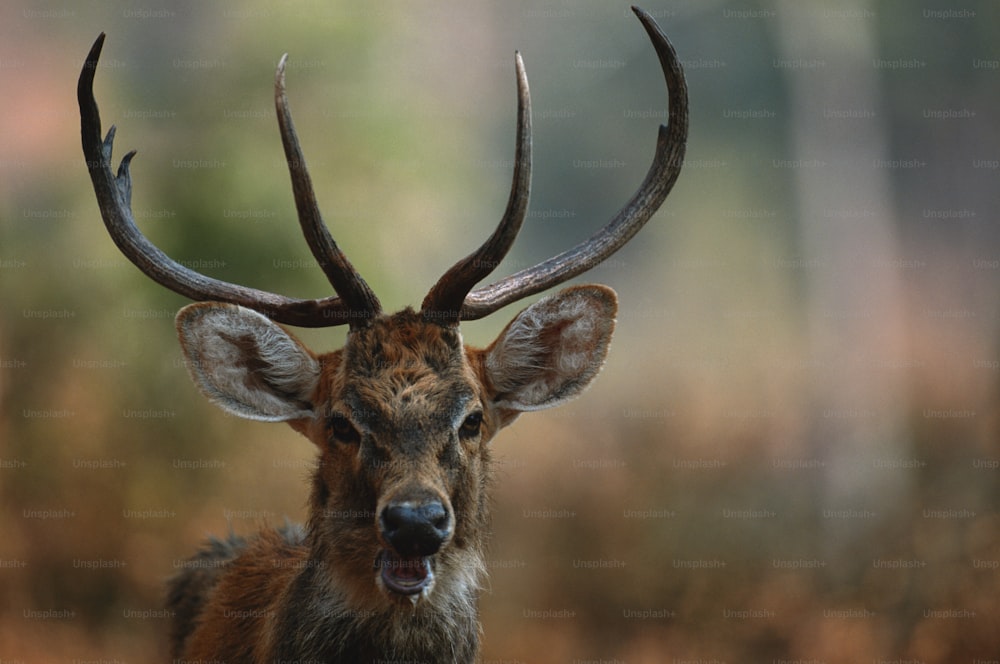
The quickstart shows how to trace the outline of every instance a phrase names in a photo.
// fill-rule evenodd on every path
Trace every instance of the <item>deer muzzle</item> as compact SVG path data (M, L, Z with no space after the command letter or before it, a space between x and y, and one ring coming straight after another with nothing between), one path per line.
M420 501L405 500L386 504L379 513L378 523L381 539L389 545L378 554L375 564L385 588L398 595L415 595L429 589L434 579L434 556L450 538L453 530L453 519L451 511L439 499Z

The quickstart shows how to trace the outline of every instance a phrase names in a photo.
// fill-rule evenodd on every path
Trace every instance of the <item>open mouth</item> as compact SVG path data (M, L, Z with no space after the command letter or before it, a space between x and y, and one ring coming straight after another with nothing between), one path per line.
M409 596L423 592L432 583L434 576L430 556L405 557L385 548L379 554L375 562L375 567L381 571L381 578L386 588L396 594Z

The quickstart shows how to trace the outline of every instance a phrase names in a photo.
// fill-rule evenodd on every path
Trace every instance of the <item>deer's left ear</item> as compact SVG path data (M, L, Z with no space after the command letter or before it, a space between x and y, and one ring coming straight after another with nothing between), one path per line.
M319 361L302 344L265 316L237 305L209 302L187 305L177 315L176 324L181 344L193 381L208 398L228 412L247 419L270 421L286 421L310 417L312 413L312 400L320 373Z
M618 298L612 289L598 284L568 288L541 300L521 312L485 352L487 374L494 393L493 400L496 408L513 413L542 409L554 406L576 397L591 383L604 363L614 327Z

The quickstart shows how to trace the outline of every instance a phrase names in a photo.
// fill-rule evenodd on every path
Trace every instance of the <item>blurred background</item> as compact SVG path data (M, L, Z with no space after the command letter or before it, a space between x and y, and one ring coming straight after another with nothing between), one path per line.
M490 586L481 601L484 662L976 662L1000 656L1000 229L996 214L1000 175L1000 19L996 3L983 0L788 1L656 0L648 5L680 53L691 90L691 130L685 167L670 199L632 244L580 280L608 283L621 294L619 325L606 368L592 389L570 406L524 417L494 440L498 469ZM206 536L302 519L314 449L288 427L229 418L197 394L181 361L171 319L185 300L152 283L118 253L103 228L82 157L75 89L81 62L100 31L108 34L95 86L105 128L118 125L115 159L135 148L133 209L140 228L171 257L213 276L302 298L330 294L299 234L272 105L273 68L287 50L290 103L327 223L389 310L418 302L438 276L491 232L508 197L515 125L514 50L523 53L533 95L535 168L530 217L501 273L512 272L583 240L617 210L645 175L667 99L655 53L627 4L605 0L453 2L298 2L58 3L12 0L0 12L0 494L0 659L4 662L146 662L167 660L163 584ZM517 305L463 328L470 343L487 344L517 310ZM300 332L314 350L335 350L345 334L338 329Z

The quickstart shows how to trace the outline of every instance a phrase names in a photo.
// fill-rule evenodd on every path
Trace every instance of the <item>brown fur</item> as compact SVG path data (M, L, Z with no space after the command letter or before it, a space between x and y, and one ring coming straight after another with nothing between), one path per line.
M250 539L212 540L170 584L169 606L175 613L171 644L175 661L273 662L278 660L363 663L391 661L467 663L478 653L477 596L485 567L483 554L489 529L490 439L520 411L518 390L539 396L531 376L540 377L549 396L527 409L545 407L575 395L591 380L604 356L613 326L614 293L603 287L570 289L525 311L511 326L528 329L527 341L505 329L506 354L464 347L457 328L438 325L408 309L351 332L343 349L317 357L319 373L309 395L287 394L289 423L317 445L320 460L312 484L307 528L268 529ZM276 326L236 307L209 303L189 306L177 318L186 354L200 361L195 380L222 405L244 414L255 409L255 394L276 395L270 377L290 366L309 366L312 355ZM387 504L418 504L440 502L450 516L448 534L429 560L434 582L418 595L400 595L385 587L374 564L387 547L378 519ZM566 348L576 353L583 347L594 364L567 372L557 364ZM482 423L474 436L465 428L470 414L482 413ZM276 338L284 352L300 353L301 362L270 352ZM497 367L507 357L532 366ZM503 384L512 401L497 393L496 384ZM254 338L230 334L236 326ZM217 357L227 358L225 366L213 367ZM266 417L273 419L273 402L268 402Z

